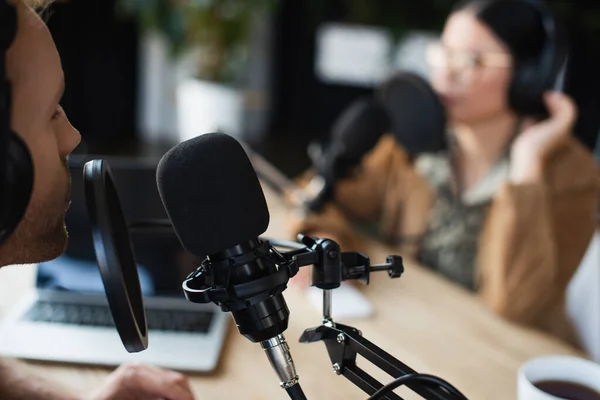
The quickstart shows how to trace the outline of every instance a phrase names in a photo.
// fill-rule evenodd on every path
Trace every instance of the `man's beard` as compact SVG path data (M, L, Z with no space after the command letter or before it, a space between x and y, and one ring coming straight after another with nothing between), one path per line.
M66 185L59 185L64 191L64 195L51 200L43 199L39 201L31 200L23 218L13 233L0 249L0 265L23 264L33 264L52 260L60 256L66 250L68 242L68 235L65 224L65 215L70 203L70 191L71 181L66 158L61 161L64 167Z

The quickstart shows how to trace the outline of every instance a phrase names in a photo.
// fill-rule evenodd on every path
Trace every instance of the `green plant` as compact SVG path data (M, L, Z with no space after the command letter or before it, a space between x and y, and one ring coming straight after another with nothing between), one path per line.
M277 4L277 0L118 0L119 10L126 15L133 15L139 22L143 31L159 31L169 40L172 57L177 57L186 49L198 47L202 50L197 73L198 78L221 82L232 82L238 79L247 59L250 34L255 15L263 11L271 11Z

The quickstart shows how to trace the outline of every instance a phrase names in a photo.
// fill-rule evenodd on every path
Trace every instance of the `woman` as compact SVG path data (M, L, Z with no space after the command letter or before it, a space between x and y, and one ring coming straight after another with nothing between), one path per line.
M448 152L420 155L413 164L391 136L385 136L363 161L359 175L338 184L334 201L318 215L309 215L293 225L293 232L337 239L345 250L360 250L360 243L350 222L377 224L378 238L396 243L402 255L416 257L420 262L470 290L476 291L483 302L496 312L511 320L539 328L575 343L564 309L564 292L585 251L594 230L595 215L600 187L598 172L591 154L571 136L576 114L575 106L567 96L556 92L547 92L543 97L549 116L537 121L525 117L509 94L516 69L540 57L547 39L541 12L526 1L472 0L458 5L448 18L440 42L429 51L433 86L445 105L450 125Z

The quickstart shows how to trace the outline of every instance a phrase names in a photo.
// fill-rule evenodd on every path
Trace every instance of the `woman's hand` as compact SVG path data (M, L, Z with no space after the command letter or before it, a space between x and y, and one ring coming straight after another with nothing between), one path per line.
M542 178L542 165L544 156L563 144L568 140L576 119L576 107L574 103L567 95L557 92L547 92L544 97L550 115L548 119L535 123L526 121L524 130L519 135L513 144L511 151L511 163L510 180L514 183L525 183L537 181Z

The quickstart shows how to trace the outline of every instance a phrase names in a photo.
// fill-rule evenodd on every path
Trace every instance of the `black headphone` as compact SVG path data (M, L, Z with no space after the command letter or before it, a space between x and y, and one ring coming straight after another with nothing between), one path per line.
M6 53L15 38L17 30L17 13L15 7L8 4L6 0L0 0L0 244L4 242L15 229L22 218L29 203L33 186L34 177L32 157L25 143L16 133L11 130L11 105L12 99L11 86L6 73Z
M543 98L544 92L557 88L557 84L564 79L566 71L568 50L566 41L559 34L557 22L553 14L546 3L541 0L502 0L506 1L516 1L530 5L540 14L546 35L545 44L538 58L530 61L521 62L515 66L512 81L509 88L509 104L516 113L522 116L544 116L548 114Z

